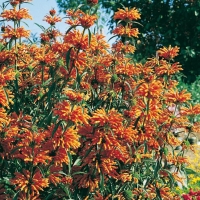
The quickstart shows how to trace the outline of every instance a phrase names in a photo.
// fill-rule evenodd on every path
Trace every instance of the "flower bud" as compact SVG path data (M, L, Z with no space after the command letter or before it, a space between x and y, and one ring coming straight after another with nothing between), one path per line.
M90 6L94 6L94 5L98 4L98 0L87 0L87 4Z
M49 12L51 16L54 16L56 14L56 10L55 9L51 9Z

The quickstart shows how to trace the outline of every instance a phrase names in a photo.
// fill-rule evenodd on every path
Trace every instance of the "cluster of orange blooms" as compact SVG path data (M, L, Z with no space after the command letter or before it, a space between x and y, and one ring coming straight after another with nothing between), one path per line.
M26 9L20 7L28 0L9 0L14 9L2 11L0 17L7 21L12 21L15 27L5 26L1 29L0 48L0 199L36 200L41 199L93 199L97 200L114 199L153 199L157 197L164 199L180 199L172 191L174 184L182 179L177 174L178 170L183 168L187 161L184 155L185 150L190 147L186 141L181 142L174 137L173 131L179 127L190 131L199 131L199 123L192 121L191 117L200 113L200 105L193 106L189 104L191 96L187 91L178 91L174 75L182 69L179 63L174 62L174 57L178 55L179 47L161 48L157 53L157 57L151 58L144 64L134 63L130 56L134 53L135 48L131 43L118 40L112 47L105 41L105 37L98 33L92 35L89 29L97 19L96 14L85 13L78 9L74 11L67 11L67 23L74 26L64 34L60 33L54 26L62 19L56 15L56 11L52 10L44 19L51 26L41 36L41 45L22 43L21 37L29 38L29 32L20 26L19 20L31 18ZM120 9L114 14L114 19L124 21L126 25L119 25L112 33L124 37L138 37L138 29L132 27L132 21L140 18L139 12L135 9ZM173 150L178 145L183 147L177 156ZM90 9L98 3L94 0L88 2ZM170 165L175 165L176 171L172 173L168 170ZM168 148L172 148L172 153L168 152ZM76 28L81 25L83 30ZM178 109L180 114L176 115Z

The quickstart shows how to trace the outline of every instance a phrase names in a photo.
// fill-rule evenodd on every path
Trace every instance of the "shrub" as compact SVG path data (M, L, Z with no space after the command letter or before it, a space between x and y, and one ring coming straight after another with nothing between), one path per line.
M0 165L1 199L97 199L180 199L171 191L177 182L182 182L179 172L184 170L187 159L184 155L185 151L191 147L188 140L181 142L174 137L173 132L178 128L186 129L190 132L199 130L199 123L193 121L193 116L200 114L200 105L191 106L188 102L192 96L185 90L178 91L174 75L181 70L181 65L173 60L179 53L179 47L169 47L160 49L157 53L158 57L150 58L145 64L135 63L129 56L135 52L135 47L125 41L127 37L137 37L139 33L133 22L141 17L136 8L130 9L126 8L119 10L113 18L124 21L112 32L125 38L124 43L119 40L111 47L105 40L103 35L91 32L90 28L96 19L95 11L96 1L90 2L85 13L78 9L67 11L67 23L71 25L64 35L57 30L55 26L57 22L62 20L56 14L55 10L51 10L44 19L51 26L42 33L40 45L22 43L22 37L29 38L30 33L21 26L21 19L32 18L22 6L22 4L31 0L13 0L8 2L14 7L7 11L4 4L1 16L4 20L13 21L13 27L4 25L1 29L1 40L0 63L1 76L0 83ZM178 155L173 151L177 145L183 146ZM172 165L175 171L169 170Z

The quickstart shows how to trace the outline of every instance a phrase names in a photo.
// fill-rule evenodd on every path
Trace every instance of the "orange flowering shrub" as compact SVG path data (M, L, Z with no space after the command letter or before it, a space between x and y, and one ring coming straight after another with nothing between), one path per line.
M4 25L1 29L0 48L0 199L17 199L21 200L44 199L93 199L97 200L110 199L180 199L171 191L178 182L183 182L183 177L179 176L179 171L183 171L188 159L183 155L187 149L191 148L187 139L183 141L177 140L173 133L179 128L187 130L188 136L193 131L199 129L199 123L193 120L193 116L200 114L200 105L191 106L188 102L192 96L186 91L178 91L175 75L182 69L181 65L174 60L179 51L179 47L163 47L157 53L157 57L151 58L144 64L134 62L132 58L135 48L130 42L118 40L111 46L105 41L105 37L98 33L91 33L90 28L98 18L94 12L98 0L88 1L88 10L86 14L79 9L67 11L67 19L66 23L72 26L63 34L56 30L56 23L62 20L57 15L53 8L43 19L51 26L41 34L41 41L39 45L23 43L21 39L29 37L29 31L20 26L21 19L31 18L27 10L22 8L23 4L31 0L12 0L8 1L14 9L6 10L5 6L0 16L5 21L13 21L13 27ZM134 26L133 20L139 19L140 15L136 8L120 10L113 17L119 21L119 26L112 32L118 36L127 37L137 37L139 31ZM178 154L174 151L177 145L182 147ZM171 165L175 170L170 172ZM77 25L83 29L76 29Z

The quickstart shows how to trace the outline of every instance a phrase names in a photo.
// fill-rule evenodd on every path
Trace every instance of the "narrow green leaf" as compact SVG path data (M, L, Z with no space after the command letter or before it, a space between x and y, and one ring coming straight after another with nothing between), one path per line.
M78 26L81 26L79 25L74 25L72 26L67 30L65 34L67 34L74 28Z
M185 168L186 173L189 174L196 174L194 175L199 174L192 169L190 168Z
M111 37L108 41L108 42L114 38L119 36L117 35L115 35Z
M66 65L68 71L69 69L70 61L70 57L71 51L73 47L72 47L67 51L66 56Z
M52 137L53 137L58 128L62 121L61 119L55 126L52 132Z
M88 45L90 46L91 41L91 37L92 37L90 29L88 27Z
M52 191L45 199L46 200L51 200L53 195L55 192L56 191Z
M38 27L44 31L45 31L45 30L44 26L40 25L37 23L35 23Z
M68 154L69 162L68 166L69 168L69 175L71 173L72 159L72 157L69 151L66 153Z
M104 176L102 172L100 172L100 191L104 191Z

